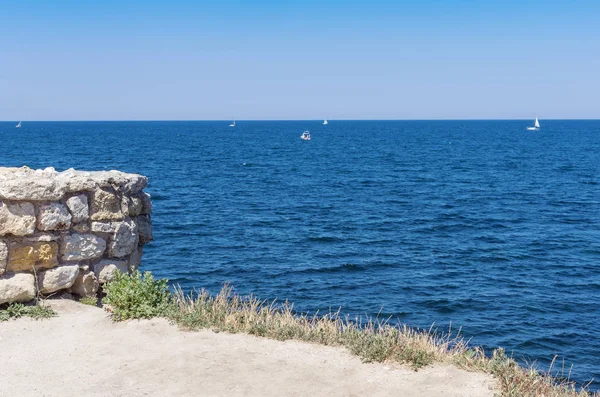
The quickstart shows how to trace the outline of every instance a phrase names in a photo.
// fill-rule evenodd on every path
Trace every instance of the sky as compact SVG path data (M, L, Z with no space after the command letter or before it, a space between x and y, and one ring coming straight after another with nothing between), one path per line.
M0 0L0 120L215 120L356 119L531 119L600 118L600 0L408 1L397 0L213 1L66 1Z

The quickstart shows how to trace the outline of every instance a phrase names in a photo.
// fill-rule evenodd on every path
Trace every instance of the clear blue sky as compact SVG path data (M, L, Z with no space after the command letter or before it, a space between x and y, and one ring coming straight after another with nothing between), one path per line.
M410 1L318 1L176 1L54 1L0 0L0 120L228 119L235 115L237 119L390 119L529 118L600 118L600 0Z

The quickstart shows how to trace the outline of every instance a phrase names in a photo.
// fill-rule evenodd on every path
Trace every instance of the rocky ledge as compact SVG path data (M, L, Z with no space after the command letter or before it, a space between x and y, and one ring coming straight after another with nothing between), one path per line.
M142 254L142 246L152 240L151 212L152 207L149 195L143 192L147 184L147 178L141 175L112 171L87 172L70 169L60 173L51 168L35 170L26 167L18 168L0 168L0 303L29 301L38 294L47 295L65 289L82 296L95 295L100 285L111 279L116 271L132 271L139 267Z
M122 193L130 194L141 191L147 184L147 177L136 174L129 174L114 170L89 172L70 169L63 172L58 172L52 167L41 170L35 170L27 167L15 168L0 167L0 200L22 200L45 201L54 201L62 199L66 194L79 191L92 191L98 188L112 188Z

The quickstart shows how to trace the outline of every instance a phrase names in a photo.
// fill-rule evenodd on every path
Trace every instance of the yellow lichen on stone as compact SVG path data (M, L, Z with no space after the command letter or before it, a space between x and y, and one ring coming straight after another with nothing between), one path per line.
M58 265L58 244L55 242L36 242L30 243L18 244L11 246L7 271L11 272L30 271L30 273L35 266L36 269L45 268L51 268Z

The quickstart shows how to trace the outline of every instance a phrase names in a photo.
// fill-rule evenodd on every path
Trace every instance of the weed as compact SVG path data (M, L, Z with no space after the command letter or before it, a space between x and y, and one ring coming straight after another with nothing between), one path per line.
M22 303L14 303L10 304L4 309L0 309L0 321L7 321L11 319L15 319L23 317L30 317L37 320L49 318L55 316L56 314L54 310L40 302L36 303L38 304L32 305L26 305Z
M98 304L98 298L95 296L84 296L79 299L79 302L83 304L93 306L97 306Z

